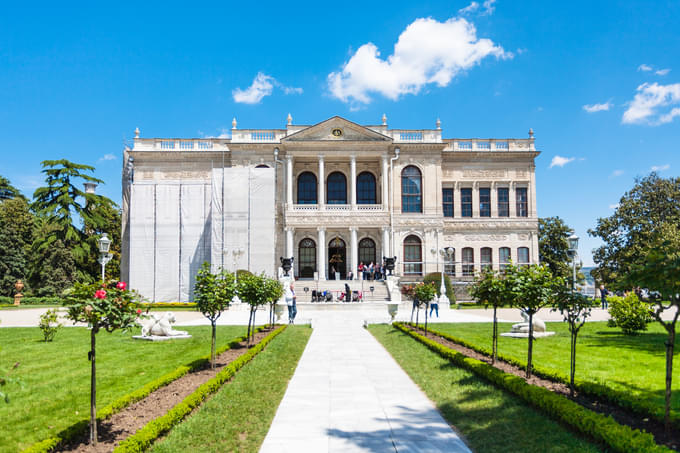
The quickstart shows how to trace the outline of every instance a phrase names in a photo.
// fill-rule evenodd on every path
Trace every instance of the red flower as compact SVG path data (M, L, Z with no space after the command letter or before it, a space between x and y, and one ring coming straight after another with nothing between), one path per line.
M137 314L141 314L142 312L142 310L141 309L137 309Z
M95 293L94 297L100 299L105 299L107 294L105 290L97 290Z
M126 288L126 283L122 281L121 281L117 283L116 287L120 290L125 290Z

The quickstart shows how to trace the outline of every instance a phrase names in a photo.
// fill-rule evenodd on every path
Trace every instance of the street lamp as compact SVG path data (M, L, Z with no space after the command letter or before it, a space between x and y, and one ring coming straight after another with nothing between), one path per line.
M575 288L576 272L576 259L578 247L579 237L573 233L572 235L568 237L568 244L569 246L568 251L568 255L572 258L573 270L572 291L573 293Z
M108 262L112 259L113 255L109 252L111 244L111 240L108 238L107 233L103 233L98 242L100 254L100 257L98 261L101 265L101 275L102 283L105 283L105 267Z
M445 267L447 260L451 260L455 251L453 247L445 247L441 249L440 248L439 252L443 259L443 262L441 274L441 278L440 295L439 302L442 304L450 304L450 300L446 294L445 280L444 279Z

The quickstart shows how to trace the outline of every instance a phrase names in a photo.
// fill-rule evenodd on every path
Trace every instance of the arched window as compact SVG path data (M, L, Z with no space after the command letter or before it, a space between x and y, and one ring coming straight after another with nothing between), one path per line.
M357 204L376 204L376 180L373 174L369 172L361 172L357 178Z
M408 166L402 170L402 212L409 213L422 212L422 180L420 170L414 166Z
M517 249L518 259L517 257L518 263L518 265L529 265L529 249L526 247L520 247Z
M317 180L315 175L310 172L304 172L298 176L297 185L297 204L317 204Z
M333 172L328 176L327 183L327 204L347 204L347 187L345 175L340 172Z
M422 248L420 239L414 235L410 235L405 239L403 244L404 258L404 274L417 275L422 275Z
M316 246L315 241L309 238L306 238L299 242L298 258L299 274L300 278L313 278L316 271Z
M484 270L491 269L492 267L492 249L488 247L484 247L480 249L480 253L481 269Z
M255 167L256 168L258 169L263 168L271 168L268 165L264 164L260 164Z
M363 238L359 243L359 256L358 258L360 263L364 263L366 265L370 264L371 262L376 263L376 244L372 239L368 238Z
M445 273L451 276L455 276L456 275L455 254L455 249L451 248L453 252L450 257L450 258L447 256L445 257L444 270Z
M474 252L473 248L467 247L462 249L462 276L474 276Z
M510 262L511 259L510 254L510 248L508 247L500 247L499 250L499 270L504 271L507 267Z

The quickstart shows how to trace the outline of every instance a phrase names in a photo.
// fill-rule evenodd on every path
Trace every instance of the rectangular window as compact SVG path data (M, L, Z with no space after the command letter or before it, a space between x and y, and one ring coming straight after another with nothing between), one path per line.
M472 248L463 248L462 253L462 276L474 276L474 252Z
M498 206L498 217L509 217L509 188L497 188Z
M453 189L451 188L442 188L443 212L443 217L454 217L454 210Z
M472 188L461 188L461 217L472 217Z
M527 188L516 188L516 211L518 217L528 217L528 201Z
M480 217L490 217L491 215L490 189L491 188L480 188L479 191L480 215Z

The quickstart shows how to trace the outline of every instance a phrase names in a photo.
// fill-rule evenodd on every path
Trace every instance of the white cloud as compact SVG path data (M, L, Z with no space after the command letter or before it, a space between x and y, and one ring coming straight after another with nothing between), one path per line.
M668 170L670 167L669 163L664 165L658 166L652 166L651 169L652 172L658 172Z
M428 84L435 84L440 87L447 86L455 76L477 64L488 55L498 58L512 58L514 54L505 51L488 39L477 39L475 26L462 18L451 18L444 22L439 22L431 18L418 18L401 33L395 46L393 54L382 60L378 48L372 43L363 44L343 66L341 70L328 75L328 88L332 96L344 102L369 104L371 100L369 93L374 92L395 101L404 94L416 94Z
M619 204L617 203L615 204L611 204L609 205L609 209L614 210L616 210L619 206Z
M589 113L593 113L601 111L607 111L612 107L612 103L608 101L608 102L604 103L600 103L588 105L583 105L583 110L584 110Z
M652 67L646 64L642 64L636 69L639 71L647 72L652 70Z
M676 107L665 113L657 111L663 107L667 107L673 105L680 105L680 83L665 85L660 85L656 82L652 84L645 83L637 87L637 92L633 100L629 103L629 107L624 113L622 119L622 123L627 124L641 124L646 123L652 125L658 125L671 122L675 116L680 116L680 110Z
M244 90L237 88L232 91L232 95L235 102L249 104L259 104L265 96L271 95L274 87L278 87L286 94L302 94L303 90L302 88L290 87L284 85L277 81L274 77L267 75L262 72L258 72L250 86Z
M620 176L624 174L624 170L623 170L618 169L613 171L610 177L616 177Z
M494 2L495 4L496 0L487 0L483 2L483 10L482 15L489 15L493 13L495 9Z
M111 161L116 159L116 157L114 154L108 153L99 158L98 161Z
M549 168L552 168L556 166L561 167L575 160L576 159L572 157L568 158L557 155L555 156L554 156L550 164Z
M668 74L671 70L667 68L665 69L661 69L656 71L655 74L660 76L664 76Z
M462 15L471 13L477 10L480 6L478 2L474 1L472 1L469 5L463 8L458 10L458 13Z

